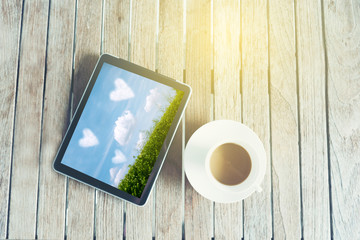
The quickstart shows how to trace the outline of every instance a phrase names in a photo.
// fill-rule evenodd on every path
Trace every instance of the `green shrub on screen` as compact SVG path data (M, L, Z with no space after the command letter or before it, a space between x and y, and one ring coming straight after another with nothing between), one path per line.
M177 91L175 97L172 99L170 104L160 119L153 121L154 125L151 132L148 136L147 140L139 154L136 158L134 164L129 166L129 170L122 181L119 183L118 187L119 189L137 197L141 197L143 191L152 170L171 125L176 114L179 106L184 94L182 91Z

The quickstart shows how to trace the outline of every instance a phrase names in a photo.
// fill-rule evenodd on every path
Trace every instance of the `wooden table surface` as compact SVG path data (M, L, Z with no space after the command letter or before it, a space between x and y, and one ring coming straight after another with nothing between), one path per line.
M152 0L0 0L0 125L0 239L141 239L286 239L360 239L360 1L356 0ZM147 206L139 208L53 172L51 165L62 138L87 83L100 53L109 53L182 81L192 86L193 95ZM266 173L262 186L263 190L240 202L232 204L218 204L204 198L195 191L185 177L182 165L182 154L187 141L193 132L202 125L215 119L230 119L240 121L252 128L264 143L268 159Z

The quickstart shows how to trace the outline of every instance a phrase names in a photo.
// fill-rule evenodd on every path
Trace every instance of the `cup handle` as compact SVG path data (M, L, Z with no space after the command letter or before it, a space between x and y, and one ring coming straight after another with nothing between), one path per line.
M262 189L259 185L256 189L257 192L262 192Z

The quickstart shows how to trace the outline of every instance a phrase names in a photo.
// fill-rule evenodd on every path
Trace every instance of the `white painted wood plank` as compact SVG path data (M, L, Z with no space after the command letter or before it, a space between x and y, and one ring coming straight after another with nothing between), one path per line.
M211 104L211 20L211 2L208 0L194 1L187 0L186 5L186 55L185 59L186 77L185 81L193 88L192 96L186 111L185 120L185 141L187 142L196 129L202 125L210 121L212 117ZM208 239L213 237L212 208L213 202L206 199L197 193L186 178L185 183L185 211L184 215L185 233L185 239Z
M214 57L214 120L225 119L229 119L241 122L241 104L240 81L241 56L240 45L240 2L236 0L223 2L219 1L214 1L213 6L213 33ZM215 203L214 215L214 235L215 239L241 239L243 235L243 224L242 220L243 216L242 205L242 201L237 203L225 204Z
M246 0L241 2L242 46L242 72L243 118L243 123L253 129L257 134L263 143L267 154L267 158L266 173L263 182L261 186L263 190L261 193L255 193L244 201L244 239L270 239L272 235L271 196L271 187L270 142L269 98L268 93L268 43L267 38L268 34L267 29L267 1L261 0Z
M9 238L22 239L35 239L38 184L39 158L43 94L47 30L48 14L48 1L30 1L24 3L24 10L22 34L20 54L20 63L18 81L18 93L17 98L13 153L13 164L11 180L11 190L9 224Z
M110 0L105 2L104 11L103 45L102 52L111 54L124 59L128 59L128 48L130 13L130 0L122 1L114 1ZM124 202L119 199L100 191L96 191L96 232L96 239L122 239L123 235L123 218L124 214L123 210Z
M283 1L275 0L269 2L269 41L270 85L271 123L272 156L273 196L274 232L274 238L279 239L289 238L292 239L301 239L301 229L300 180L298 134L297 82L296 69L296 51L294 2L291 0Z
M360 206L360 188L359 184L360 180L360 74L360 1L332 1L324 0L324 13L325 35L328 65L327 71L328 91L328 110L330 154L332 211L332 217L333 235L334 239L360 239L360 227L359 229L360 216L359 212Z
M39 239L47 239L64 238L65 220L66 184L65 177L52 170L52 164L69 121L69 99L71 84L73 47L75 8L74 1L55 1L51 2L50 11L48 40L46 81L43 119L42 144L40 162L39 189L37 234Z
M102 5L101 1L79 0L77 3L77 17L75 39L75 66L73 84L73 100L72 107L74 112L82 96L84 90L90 78L92 72L94 68L100 52L101 38L101 25ZM67 230L66 234L68 239L92 239L94 230L94 208L95 190L92 188L72 179L68 179L67 212Z
M296 10L296 25L298 60L299 102L299 116L301 147L302 194L303 214L303 237L306 239L330 239L329 212L328 164L327 147L326 124L325 81L325 68L324 51L321 21L321 1L297 1Z
M155 227L155 239L182 239L182 213L183 209L182 186L182 160L183 146L182 137L183 131L182 124L180 124L162 168L156 184L155 211L156 226ZM183 61L184 57L183 40L183 2L176 0L159 1L159 25L158 48L158 72L173 78L179 81L183 81Z
M156 51L155 46L156 42L157 10L157 6L156 1L148 0L142 2L136 1L132 1L131 37L130 48L130 60L135 63L151 70L155 70L155 57ZM132 204L126 204L126 239L152 239L153 231L153 216L154 212L153 199L154 197L152 192L147 203L144 207L139 207Z
M22 5L22 1L17 1L9 0L9 1L0 1L0 33L7 33L0 35L0 67L0 126L2 126L2 130L0 133L0 145L2 146L0 149L0 189L0 239L5 239L7 231L7 225L8 215L10 174L13 138L13 128L16 84L18 64L18 57L21 19Z

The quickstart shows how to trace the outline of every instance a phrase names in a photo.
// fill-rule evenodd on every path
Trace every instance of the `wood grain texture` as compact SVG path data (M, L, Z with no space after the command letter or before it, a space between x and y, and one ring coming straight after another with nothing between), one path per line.
M223 2L219 1L214 1L213 10L213 32L214 54L214 118L215 120L224 119L229 119L241 122L241 103L240 80L241 61L240 40L240 2L236 0ZM215 203L214 234L215 239L241 239L243 235L243 224L242 220L243 216L242 206L242 202L227 204Z
M297 82L296 69L296 51L294 2L292 0L284 1L274 0L269 2L269 33L270 75L270 87L271 122L272 160L273 192L274 238L279 239L289 238L292 239L301 239L301 222L300 213L301 209L300 200L300 180L298 134Z
M9 238L22 239L35 239L38 184L39 159L41 128L42 108L44 81L46 46L48 14L48 1L31 1L24 4L24 10L20 58L19 74L18 79L18 89L15 124L13 155L13 164L11 180L11 190L9 224Z
M156 51L155 46L156 42L157 10L157 6L156 1L147 0L142 2L136 1L132 1L132 14L131 25L130 60L136 64L155 71L155 57ZM153 233L152 227L154 223L153 220L154 210L153 201L154 195L151 193L145 207L139 207L132 204L126 204L126 239L152 239Z
M52 170L52 164L65 132L69 119L69 98L71 89L72 62L73 50L74 27L75 11L75 5L73 1L52 1L50 7L49 30L48 36L47 65L43 118L42 143L40 162L39 189L37 234L39 239L47 239L64 238L65 220L66 184L65 177L57 173Z
M193 1L188 0L186 4L186 54L185 60L186 76L186 83L192 87L192 96L190 100L186 111L185 120L186 131L185 134L186 143L197 128L210 121L212 117L211 104L211 36L211 3L209 0ZM185 239L208 239L213 237L212 208L213 203L200 195L195 191L187 180L185 180L185 211L184 215L185 233Z
M255 131L264 145L267 155L266 173L261 186L263 190L261 193L256 192L248 198L244 200L244 239L270 239L272 235L271 190L270 145L269 99L268 92L268 62L267 1L261 0L246 0L241 2L242 40L242 74L243 118L243 123Z
M156 225L155 228L155 239L182 239L182 213L183 209L182 186L182 160L183 146L182 137L183 131L182 124L180 123L156 183L155 212ZM183 61L184 57L183 44L183 2L175 0L169 0L165 1L160 1L159 9L158 64L158 72L165 75L173 78L179 81L183 81Z
M327 71L328 91L328 108L329 106L328 119L329 123L331 180L332 214L333 235L334 239L360 239L360 232L359 225L360 217L359 213L360 205L360 185L359 187L360 176L360 94L360 1L330 1L326 0L324 3L324 12L325 34L328 65Z
M12 154L13 134L13 129L16 83L17 77L18 59L22 5L22 1L17 1L9 0L9 1L0 1L0 33L7 33L0 35L0 67L0 125L2 126L2 130L0 133L0 145L2 146L0 149L0 239L5 239L7 232L7 227L9 198L11 158Z
M298 71L299 91L299 116L301 147L301 171L303 215L303 237L306 239L330 239L329 198L328 171L326 120L325 85L325 67L324 50L321 21L321 1L297 1L296 10L297 24L296 28L297 32Z
M101 12L102 6L101 1L82 0L78 0L77 13L77 18L75 38L75 58L74 69L75 75L73 79L73 99L72 106L74 112L80 100L94 68L100 52L101 38ZM92 188L72 179L68 179L68 191L67 200L68 204L67 209L67 232L66 234L68 239L93 239L94 221L94 208L95 190Z
M110 0L106 1L105 0L104 13L103 47L102 52L111 54L124 59L128 59L128 41L129 37L130 9L130 0L122 1L115 1ZM96 214L95 218L96 226L96 239L122 239L123 235L123 215L124 217L123 208L125 203L121 200L110 195L100 191L96 191Z
M128 45L129 35L130 13L130 0L121 1L117 1L105 0L104 12L105 12L104 18L103 53L108 53L116 55L116 56L124 59L128 59Z

